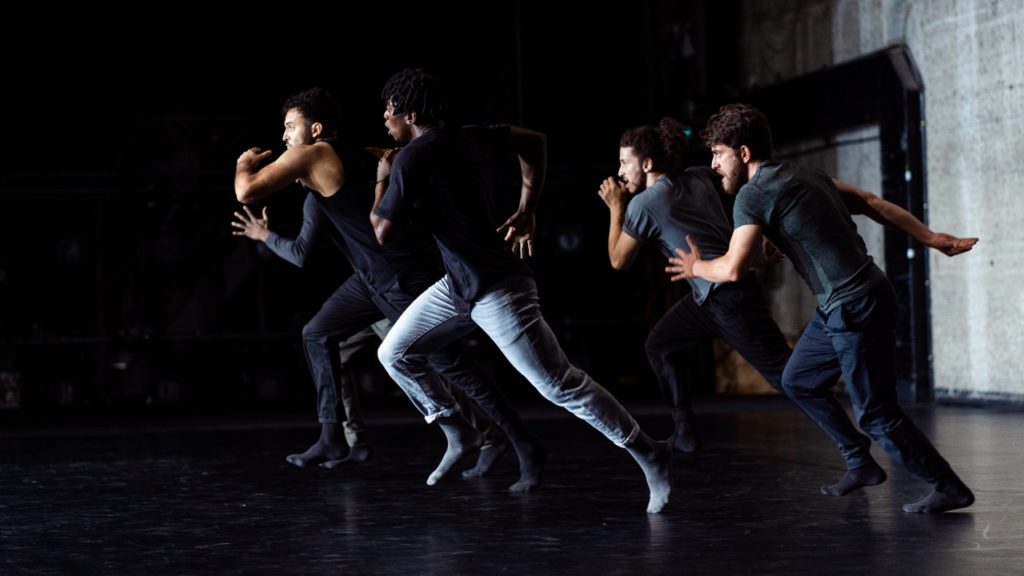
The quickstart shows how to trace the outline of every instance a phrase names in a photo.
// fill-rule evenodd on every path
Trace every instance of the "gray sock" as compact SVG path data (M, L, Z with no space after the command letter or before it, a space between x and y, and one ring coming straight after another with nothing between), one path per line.
M625 448L640 466L644 473L648 485L650 496L647 508L647 513L659 513L668 502L671 491L670 473L672 452L667 443L654 441L641 431L636 439Z
M447 474L452 467L471 452L479 447L482 441L480 434L465 419L460 412L451 416L438 418L437 423L445 434L448 444L445 454L437 467L429 476L427 480L427 485L434 485Z

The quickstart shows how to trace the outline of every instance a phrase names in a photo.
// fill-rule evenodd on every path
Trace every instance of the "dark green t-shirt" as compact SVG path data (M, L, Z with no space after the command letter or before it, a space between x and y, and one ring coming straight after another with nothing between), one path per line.
M739 190L734 207L734 226L760 225L765 235L788 257L815 295L822 310L828 312L840 304L861 297L879 282L885 280L884 274L874 263L839 192L831 178L821 171L783 162L764 162L754 177Z

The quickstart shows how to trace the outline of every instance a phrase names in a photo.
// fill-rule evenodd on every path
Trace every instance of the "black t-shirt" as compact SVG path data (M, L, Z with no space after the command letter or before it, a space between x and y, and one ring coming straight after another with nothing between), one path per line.
M436 239L456 297L471 303L492 284L508 276L530 274L528 267L511 251L511 247L495 230L497 220L492 210L495 162L512 153L509 147L509 125L492 126L468 126L458 130L430 129L409 143L394 159L388 190L376 211L377 215L392 221L405 223L415 213Z
M413 226L401 231L394 240L382 246L378 243L369 219L373 204L377 159L363 148L346 144L332 138L327 138L343 164L345 173L345 183L336 193L329 197L314 194L324 213L335 226L346 243L352 266L370 286L378 290L388 289L403 274L414 271L419 274L439 275L438 257L425 234L417 227Z

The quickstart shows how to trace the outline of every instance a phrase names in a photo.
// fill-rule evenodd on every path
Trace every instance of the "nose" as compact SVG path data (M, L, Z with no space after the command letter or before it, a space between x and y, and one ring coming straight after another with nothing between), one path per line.
M712 157L711 166L711 168L717 171L720 165L718 159L714 157Z

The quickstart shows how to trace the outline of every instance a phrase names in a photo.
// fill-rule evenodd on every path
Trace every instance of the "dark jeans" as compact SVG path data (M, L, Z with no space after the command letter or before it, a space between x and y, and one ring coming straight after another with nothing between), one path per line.
M672 307L659 321L648 336L645 347L650 364L656 375L664 397L668 404L676 421L692 419L691 398L687 362L678 362L678 353L692 350L701 341L718 337L731 346L762 374L772 387L781 389L783 371L791 352L787 342L770 314L758 280L754 274L748 274L738 282L722 284L698 305L690 296L686 296Z
M351 276L325 301L320 310L303 328L303 344L308 366L317 390L318 419L322 423L336 423L345 416L339 401L339 378L341 371L338 352L338 345L384 317L395 321L421 292L433 283L428 275L411 274L404 277L385 290L375 291L358 275ZM462 353L463 344L460 340L429 356L430 367L449 383L459 388L504 432L511 437L518 438L526 433L521 419L491 382L486 381L470 355ZM438 394L438 402L443 405L442 416L452 414L462 409L445 389L443 394ZM438 390L444 389L443 384L438 383Z
M842 374L859 427L883 447L890 456L912 473L941 489L958 480L949 465L928 439L903 412L897 401L894 321L896 313L894 292L890 282L880 282L868 295L842 304L826 314L819 309L798 342L783 377L784 389L801 409L836 442L849 468L856 468L872 460L869 454L870 440L857 430L833 394L832 388Z

